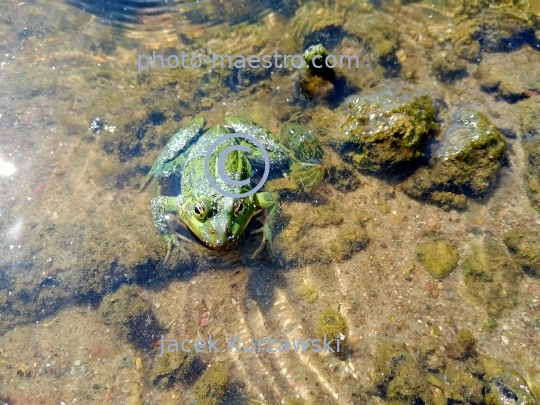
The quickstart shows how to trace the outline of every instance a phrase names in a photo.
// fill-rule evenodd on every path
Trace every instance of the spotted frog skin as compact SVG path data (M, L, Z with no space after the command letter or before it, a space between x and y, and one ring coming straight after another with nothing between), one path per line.
M158 185L158 196L152 199L151 205L155 225L167 244L167 255L164 262L169 258L173 245L178 247L187 255L178 238L186 239L170 227L170 214L174 214L200 241L210 248L218 250L226 250L237 242L252 218L263 210L269 211L264 224L258 232L262 232L263 238L260 245L253 256L258 256L267 244L271 248L274 227L280 214L279 194L272 192L260 192L241 198L235 198L224 196L214 189L207 179L204 166L207 153L214 142L223 136L232 133L240 133L250 135L263 144L269 156L271 172L282 169L289 165L289 156L286 150L271 132L255 123L236 116L225 116L225 126L217 125L204 132L205 118L195 118L172 136L158 157L142 185L141 190L155 177L160 181L174 175L180 175L180 196L163 196ZM225 163L226 173L233 180L239 181L251 178L264 169L264 159L259 149L243 138L234 137L220 143L210 157L210 173L212 178L221 189L232 194L242 194L252 189L249 185L233 186L224 182L218 174L218 157L225 148L232 145L248 146L252 151L248 155L241 150L235 150L228 154Z

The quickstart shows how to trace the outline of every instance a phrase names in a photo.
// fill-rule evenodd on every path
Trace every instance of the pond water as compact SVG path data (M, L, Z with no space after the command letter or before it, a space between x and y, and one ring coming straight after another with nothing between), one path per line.
M3 1L0 8L0 404L298 404L537 404L540 399L540 3L479 1L415 2L401 1L137 1ZM197 147L206 152L213 136L236 132L257 138L270 153L270 177L259 192L249 197L225 197L209 185ZM224 163L228 179L261 181L263 167L251 143L249 152L231 152ZM198 116L206 119L204 129L188 130ZM213 157L210 176L216 178L218 159ZM181 149L166 144L174 134Z

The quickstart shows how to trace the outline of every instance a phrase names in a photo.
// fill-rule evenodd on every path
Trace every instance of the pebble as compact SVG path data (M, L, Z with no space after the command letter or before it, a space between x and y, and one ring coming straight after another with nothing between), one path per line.
M502 336L501 339L504 345L509 345L509 341L508 337L504 336Z
M76 360L74 363L75 366L78 366L82 363L81 362L80 360Z

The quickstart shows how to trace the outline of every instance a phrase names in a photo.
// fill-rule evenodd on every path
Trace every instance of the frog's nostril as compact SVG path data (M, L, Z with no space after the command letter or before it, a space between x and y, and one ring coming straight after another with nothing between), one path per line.
M229 234L231 233L231 230L228 226L226 229L226 233Z
M215 228L211 228L210 231L212 234L215 234L216 232Z

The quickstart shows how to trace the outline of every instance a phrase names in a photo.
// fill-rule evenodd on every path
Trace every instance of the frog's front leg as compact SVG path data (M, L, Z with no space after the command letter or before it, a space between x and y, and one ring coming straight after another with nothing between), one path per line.
M161 196L153 198L151 202L152 211L154 223L159 232L163 237L167 245L167 253L163 263L166 263L171 254L173 245L177 246L189 260L188 252L183 248L178 240L179 236L185 239L170 227L170 213L176 213L182 202L182 197L181 195L177 197Z
M271 254L274 255L273 246L273 237L277 222L280 216L281 208L279 198L279 194L276 192L261 192L255 194L256 204L261 209L267 209L268 213L264 225L259 229L252 233L263 233L263 238L260 245L251 257L254 258L258 256L263 250L266 244L268 244Z

